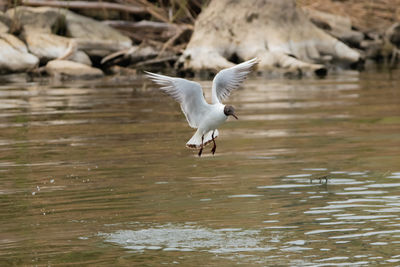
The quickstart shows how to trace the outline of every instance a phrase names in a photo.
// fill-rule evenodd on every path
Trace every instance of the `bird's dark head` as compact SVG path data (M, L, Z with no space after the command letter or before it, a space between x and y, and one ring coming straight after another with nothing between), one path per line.
M239 118L235 115L235 109L231 106L225 106L224 109L224 114L227 116L231 115L232 116L237 119Z

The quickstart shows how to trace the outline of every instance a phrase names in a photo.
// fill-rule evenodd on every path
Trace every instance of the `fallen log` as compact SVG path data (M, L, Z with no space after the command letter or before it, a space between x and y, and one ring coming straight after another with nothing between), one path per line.
M175 31L179 26L175 24L171 23L159 22L152 21L142 20L138 22L131 21L115 20L106 20L102 22L112 27L125 30L130 30L134 31L139 30L163 31Z
M148 10L145 8L137 6L120 4L107 2L98 2L76 1L68 1L46 0L23 0L22 3L23 5L37 7L43 6L54 7L64 8L77 9L107 9L124 12L135 14L147 14Z

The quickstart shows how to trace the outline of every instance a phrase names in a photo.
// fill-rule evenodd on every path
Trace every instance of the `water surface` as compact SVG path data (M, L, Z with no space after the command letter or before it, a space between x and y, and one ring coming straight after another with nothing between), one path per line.
M129 266L158 266L168 264L191 266L231 266L235 264L247 266L355 266L399 263L400 259L400 71L367 71L362 73L345 72L318 79L289 80L254 77L246 81L245 88L235 92L228 102L236 107L239 120L229 120L220 130L216 155L212 157L207 146L203 158L198 158L196 152L185 148L185 144L192 134L177 104L141 78L109 78L97 81L60 83L48 81L0 85L0 265L56 266L60 265ZM211 82L201 82L209 97ZM317 178L328 175L328 181Z

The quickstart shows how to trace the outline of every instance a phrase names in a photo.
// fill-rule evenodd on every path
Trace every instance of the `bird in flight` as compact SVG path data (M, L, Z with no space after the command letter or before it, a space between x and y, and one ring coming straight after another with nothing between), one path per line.
M197 129L195 133L186 144L187 147L192 148L199 149L198 156L200 157L205 146L209 143L213 142L212 154L214 155L216 150L216 144L215 139L218 135L218 127L227 120L228 116L232 116L238 119L235 113L235 109L231 106L222 104L222 101L226 99L233 90L237 89L258 63L258 59L255 58L229 68L221 70L214 78L212 86L212 104L208 104L205 99L202 89L199 83L180 78L175 78L157 74L146 71L146 76L154 82L162 87L159 88L168 94L180 103L181 108L187 120L190 127Z

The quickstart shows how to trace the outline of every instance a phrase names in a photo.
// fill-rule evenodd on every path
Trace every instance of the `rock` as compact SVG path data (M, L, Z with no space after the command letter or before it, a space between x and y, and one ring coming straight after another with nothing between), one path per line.
M0 33L5 33L9 31L9 28L11 21L7 15L0 11Z
M90 66L92 64L90 58L83 52L76 49L76 44L74 44L74 40L69 38L64 37L49 33L43 32L39 29L33 28L27 28L24 32L24 37L30 51L39 58L44 63L50 60L60 58L67 59L74 61L85 64ZM67 57L65 55L69 53L70 55ZM73 49L69 47L74 46Z
M1 10L0 12L0 22L5 25L9 28L12 22L9 16L3 12Z
M0 37L6 41L8 43L14 48L19 51L23 53L28 53L28 50L25 44L19 39L13 35L5 33L4 34L0 34Z
M42 32L40 30L32 29L28 29L30 30L25 30L24 34L24 38L27 44L30 51L37 56L42 60L43 59L47 61L51 59L59 58L65 54L69 44L70 40L67 38L48 33Z
M78 47L91 56L105 56L111 53L129 48L132 46L132 42L129 37L123 35L109 26L101 22L77 14L67 10L62 10L64 16L65 14L67 35L75 39L78 43Z
M30 70L37 66L39 59L35 56L27 52L27 49L23 42L14 36L3 32L0 36L0 72L21 72Z
M90 66L92 66L92 63L89 57L85 52L78 50L70 56L63 58L61 59L68 59L72 61L84 64Z
M62 26L65 20L65 16L56 8L44 7L37 7L37 8L22 6L17 6L17 7L7 10L6 14L13 20L18 22L25 28L30 28L39 29L44 32L51 33L57 32Z
M70 51L71 41L72 43L74 39L54 34L60 32L65 32L65 14L58 9L54 8L44 7L35 8L22 6L21 6L8 10L7 14L11 17L19 21L23 28L23 32L22 35L28 46L29 51L38 57L43 64L50 60L60 58L67 59L89 65L90 66L92 64L90 58L84 52L77 49L76 45L74 46L73 51Z
M47 73L53 76L59 77L74 78L87 78L87 79L100 77L104 76L103 72L99 69L88 66L84 64L71 61L67 60L52 60L47 63L46 68Z
M11 18L17 20L22 26L29 49L35 54L43 60L54 59L62 56L68 46L69 40L74 40L77 45L76 51L84 51L90 56L104 56L119 50L130 48L133 43L130 39L109 26L93 19L82 16L68 10L60 8L18 6L7 11L7 15ZM69 58L72 60L84 60L78 62L89 63L81 52L79 56Z
M7 33L9 31L9 27L7 25L0 21L0 33Z

